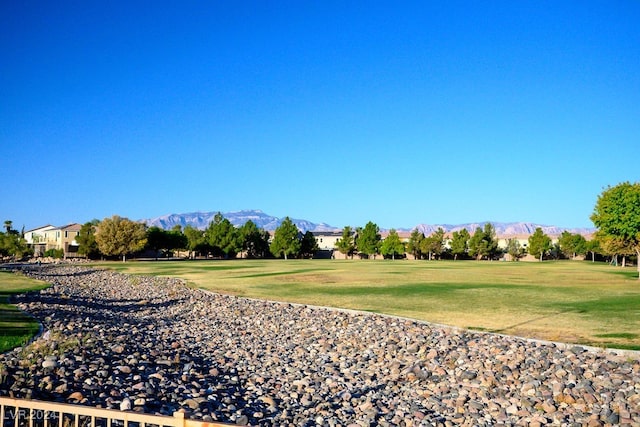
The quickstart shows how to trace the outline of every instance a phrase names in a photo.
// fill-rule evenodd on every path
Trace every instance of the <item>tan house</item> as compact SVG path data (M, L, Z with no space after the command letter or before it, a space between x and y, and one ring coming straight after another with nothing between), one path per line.
M52 249L62 249L64 254L64 258L75 257L79 257L78 250L78 243L74 240L79 234L82 224L73 223L60 227L55 227L51 225L44 226L24 232L24 237L28 245L33 248L35 257L43 256L46 251Z

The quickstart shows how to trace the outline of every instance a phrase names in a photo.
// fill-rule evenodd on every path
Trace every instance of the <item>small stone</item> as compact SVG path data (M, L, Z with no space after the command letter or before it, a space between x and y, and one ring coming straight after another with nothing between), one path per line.
M120 410L122 411L126 411L131 410L132 406L131 404L131 400L128 398L124 398L120 404Z

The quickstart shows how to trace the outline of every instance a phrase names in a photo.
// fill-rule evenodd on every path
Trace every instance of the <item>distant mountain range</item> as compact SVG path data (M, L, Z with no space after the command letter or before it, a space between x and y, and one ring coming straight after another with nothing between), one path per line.
M592 228L574 228L570 229L524 222L503 223L490 221L454 225L442 224L431 225L427 224L420 224L412 228L398 228L397 232L410 232L416 228L427 236L440 227L446 232L458 231L464 228L473 234L477 227L483 227L486 222L490 222L494 226L497 236L501 237L512 236L524 236L532 234L538 226L542 228L543 232L551 236L558 236L564 231L586 235L592 234L596 230ZM198 229L206 229L218 211L213 212L200 212L177 214L170 214L154 218L146 219L139 221L151 226L155 226L165 229L170 229L177 225L184 227L188 225ZM284 218L280 218L269 215L259 210L243 210L239 211L222 213L234 226L241 226L249 220L253 221L258 227L270 231L275 230L282 222ZM342 228L332 226L325 223L314 223L307 220L290 218L302 232L310 231L315 232L340 231Z

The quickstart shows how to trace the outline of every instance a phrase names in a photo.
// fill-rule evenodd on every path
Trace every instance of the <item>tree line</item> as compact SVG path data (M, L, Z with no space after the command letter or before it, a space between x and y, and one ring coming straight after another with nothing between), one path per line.
M336 249L347 257L359 256L369 258L379 256L395 259L409 253L416 259L495 259L507 253L515 261L528 253L539 259L564 257L571 258L586 254L593 261L599 256L607 257L613 263L624 265L630 256L640 257L640 183L624 182L613 187L609 186L599 195L591 218L598 230L590 241L581 235L564 231L556 243L538 227L528 240L526 249L515 239L509 239L505 248L499 248L494 227L489 223L477 228L472 235L464 229L447 236L441 228L426 236L415 228L405 245L395 229L391 229L386 238L382 239L379 227L370 221L363 227L343 227L341 238L336 242ZM204 231L190 226L177 226L170 230L152 227L117 216L85 223L76 238L80 254L92 258L105 257L125 257L148 250L156 254L170 254L175 251L187 251L189 257L210 256L221 258L234 258L239 254L248 258L309 258L319 249L312 232L301 233L288 216L272 234L249 221L237 228L219 213ZM21 259L33 255L33 249L29 248L22 232L15 230L12 221L8 220L4 222L4 232L0 231L0 258Z
M228 219L218 212L205 230L200 230L188 225L183 228L179 225L167 230L154 226L150 227L117 215L100 221L95 220L82 226L76 241L79 245L79 253L90 258L109 257L117 257L125 260L128 255L139 254L146 250L157 258L161 256L170 256L177 251L185 251L190 259L202 256L226 259L236 258L239 254L247 258L267 258L272 257L293 258L309 258L319 249L312 232L301 233L290 218L286 217L271 237L268 231L261 229L251 220L236 228Z

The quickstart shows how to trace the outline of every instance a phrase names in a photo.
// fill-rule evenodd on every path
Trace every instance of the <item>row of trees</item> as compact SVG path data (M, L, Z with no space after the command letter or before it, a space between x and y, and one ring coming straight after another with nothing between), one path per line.
M541 260L546 256L558 257L562 254L570 258L589 253L594 261L596 254L608 255L616 262L622 256L622 265L630 254L640 258L640 183L625 182L612 187L608 187L599 195L591 219L598 229L593 239L588 241L581 235L563 232L556 244L539 228L529 237L526 250L517 239L509 239L505 250L499 249L494 228L490 223L476 229L472 236L467 230L456 231L445 241L445 230L439 229L427 236L417 230L413 231L407 244L403 243L394 229L383 241L377 224L369 222L362 228L344 227L336 248L348 257L357 252L366 257L384 256L394 258L410 253L417 259L435 259L446 255L456 259L464 257L479 259L493 259L506 252L515 260L528 253ZM203 254L232 259L240 252L253 259L271 256L287 258L312 256L317 249L317 244L312 232L301 233L287 216L272 236L249 221L238 229L219 213L204 231L188 226L183 229L178 227L168 231L155 227L151 227L116 216L99 221L95 220L84 225L76 239L80 245L79 252L90 257L104 255L125 257L146 248L158 253L185 249L190 255ZM12 228L12 221L4 221L4 232L0 232L0 256L21 258L31 254L22 233Z
M177 226L170 230L165 230L155 226L147 228L144 224L138 223L122 217L116 216L99 221L95 220L83 225L76 239L79 245L79 253L92 258L103 256L116 256L126 260L126 256L148 250L156 256L160 254L169 254L178 250L188 252L190 258L201 255L227 259L236 257L240 253L249 258L266 258L271 256L287 258L294 257L310 257L319 249L312 232L301 233L292 221L287 217L274 233L273 240L267 231L258 228L254 222L248 220L242 227L236 227L219 213L205 230L199 230L191 226Z
M546 255L557 259L562 255L568 258L574 258L578 255L584 255L588 250L594 253L601 251L599 241L587 241L583 235L563 232L556 244L552 244L552 239L539 228L529 237L527 248L523 247L518 239L508 239L506 248L499 248L494 227L489 223L477 228L472 236L466 229L453 232L450 238L446 236L445 232L441 227L428 236L416 229L412 232L406 246L401 240L396 230L392 229L383 241L376 224L369 222L365 227L353 230L348 226L343 229L341 238L335 245L340 252L350 257L357 252L367 257L379 254L392 259L409 252L415 259L438 259L444 257L456 259L464 258L485 259L495 259L507 253L516 261L528 253L542 260Z

